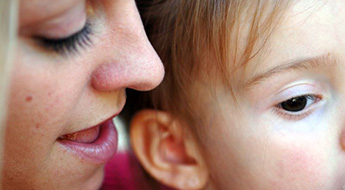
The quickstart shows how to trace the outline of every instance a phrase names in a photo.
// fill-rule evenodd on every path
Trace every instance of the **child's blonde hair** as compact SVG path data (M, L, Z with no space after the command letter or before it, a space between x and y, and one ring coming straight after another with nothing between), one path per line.
M5 133L5 123L7 102L7 98L9 85L9 81L11 69L12 64L13 50L15 44L15 40L17 32L17 6L17 0L5 0L0 2L0 40L1 44L0 49L0 140L0 170L1 171L2 163L3 143L3 136ZM0 171L0 180L1 180L1 173Z
M231 88L231 82L232 72L237 69L246 65L257 53L264 44L266 40L261 40L258 42L259 37L264 39L268 38L274 28L281 18L283 10L287 8L289 1L279 0L195 0L179 0L175 1L157 0L148 6L148 10L143 10L142 16L147 28L148 35L153 45L160 56L165 66L166 76L162 84L149 95L153 107L171 112L178 117L182 117L189 122L196 122L188 118L195 118L193 113L201 110L195 110L193 101L194 97L191 97L190 89L195 83L195 79L203 75L210 79L215 78L215 70L218 77ZM241 51L238 44L243 42L243 37L246 37L244 47ZM250 23L249 27L243 23ZM212 73L212 77L207 76ZM242 36L245 32L246 36Z

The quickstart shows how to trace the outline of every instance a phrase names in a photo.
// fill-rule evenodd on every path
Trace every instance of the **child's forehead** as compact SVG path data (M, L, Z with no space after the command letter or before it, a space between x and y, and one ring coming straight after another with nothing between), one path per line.
M257 50L252 50L255 54L249 62L241 69L237 71L241 76L241 81L246 83L261 74L269 71L274 68L302 60L311 60L331 54L331 55L338 54L337 46L340 42L339 40L344 39L345 35L345 27L340 23L345 23L345 14L341 10L345 5L340 1L330 1L319 3L321 2L309 1L299 1L293 3L290 8L284 12L284 16L272 30L272 31L267 38L264 34L257 39L256 46Z

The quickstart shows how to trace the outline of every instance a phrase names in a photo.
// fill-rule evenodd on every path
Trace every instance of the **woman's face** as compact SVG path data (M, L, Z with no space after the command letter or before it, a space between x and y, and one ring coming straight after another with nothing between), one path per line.
M126 100L125 88L130 88L138 90L150 90L159 84L163 76L164 71L160 61L146 37L134 0L62 0L58 1L48 0L36 0L26 1L22 0L20 4L18 38L12 75L6 128L3 177L2 188L9 189L95 189L100 187L103 177L103 166L116 151L116 132L110 120L121 112Z
M207 114L203 115L208 118L205 126L199 128L200 135L211 174L213 183L217 189L247 190L252 189L277 190L303 190L308 189L319 190L332 189L332 190L345 188L345 90L345 26L344 1L298 1L286 12L286 16L274 30L262 51L246 66L247 75L243 75L244 70L234 72L235 76L245 80L233 81L236 101L226 86L217 86L216 92L200 101L204 103L200 109L207 108ZM207 94L210 88L207 88L197 94Z

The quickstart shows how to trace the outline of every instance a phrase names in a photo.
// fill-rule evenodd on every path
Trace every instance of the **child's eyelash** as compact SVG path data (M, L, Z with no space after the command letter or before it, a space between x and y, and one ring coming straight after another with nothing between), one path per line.
M302 119L308 116L312 113L313 110L311 110L298 114L292 114L285 111L282 111L281 108L274 107L275 111L278 115L279 116L284 119L291 121L297 121Z
M306 117L311 114L314 110L313 108L308 108L311 106L322 100L322 97L317 95L308 95L297 96L284 101L278 104L274 107L274 111L281 117L288 120L297 121L302 119ZM286 108L286 104L289 103L293 103L293 100L297 101L297 100L301 101L301 99L307 100L299 103L306 104L296 110L287 110ZM312 103L309 103L308 105L308 101L312 101ZM284 107L285 105L285 109Z
M58 39L50 39L42 37L36 37L36 38L39 42L45 49L50 50L62 55L77 53L78 53L79 49L79 48L83 48L91 45L93 43L92 42L89 36L93 33L92 32L91 27L89 22L86 22L84 27L81 30L76 33L64 38Z

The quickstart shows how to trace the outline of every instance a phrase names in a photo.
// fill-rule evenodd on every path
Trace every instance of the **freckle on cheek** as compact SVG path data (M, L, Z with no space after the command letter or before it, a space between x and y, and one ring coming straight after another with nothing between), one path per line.
M26 97L26 102L30 102L32 99L32 95L31 97L30 95Z

